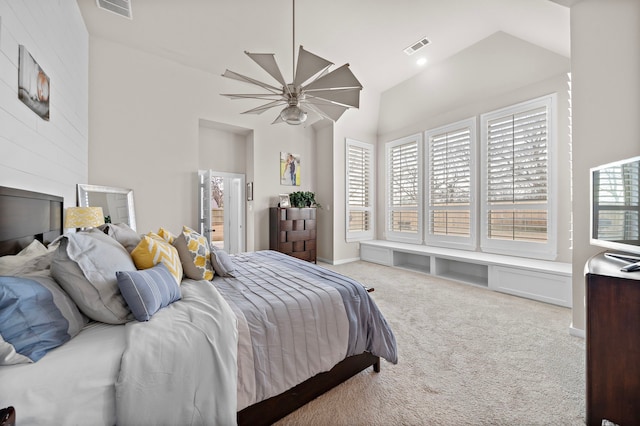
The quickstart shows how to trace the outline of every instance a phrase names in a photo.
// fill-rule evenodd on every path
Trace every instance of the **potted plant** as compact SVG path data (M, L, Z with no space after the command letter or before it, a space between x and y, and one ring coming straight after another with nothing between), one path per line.
M304 208L307 207L314 207L321 208L321 206L315 199L315 193L308 191L297 191L289 194L290 202L292 207Z

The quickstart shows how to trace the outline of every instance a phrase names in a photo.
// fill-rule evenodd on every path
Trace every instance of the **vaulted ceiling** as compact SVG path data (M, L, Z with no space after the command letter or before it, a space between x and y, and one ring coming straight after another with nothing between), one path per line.
M366 90L381 93L412 76L499 31L504 32L566 57L570 55L569 10L561 1L533 0L295 0L295 44L304 46L306 50L332 61L338 66L348 63ZM293 44L292 0L131 0L133 19L127 19L97 7L95 0L77 0L91 36L112 40L219 76L227 68L263 81L270 81L270 77L242 52L247 51L258 53L274 53L286 80L292 80ZM411 56L407 56L402 50L425 36L431 43ZM427 63L421 67L415 63L420 56L426 58Z

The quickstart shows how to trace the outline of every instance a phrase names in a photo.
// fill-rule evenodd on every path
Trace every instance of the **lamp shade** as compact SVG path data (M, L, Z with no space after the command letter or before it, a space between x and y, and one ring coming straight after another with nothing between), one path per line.
M66 215L64 225L65 228L81 228L96 227L105 223L102 207L71 207L66 210Z

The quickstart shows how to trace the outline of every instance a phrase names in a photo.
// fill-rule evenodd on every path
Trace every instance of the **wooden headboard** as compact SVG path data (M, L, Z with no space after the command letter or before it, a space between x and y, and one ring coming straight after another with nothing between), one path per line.
M0 186L0 256L4 255L15 254L25 247L35 239L48 244L63 233L63 207L64 201L63 197Z

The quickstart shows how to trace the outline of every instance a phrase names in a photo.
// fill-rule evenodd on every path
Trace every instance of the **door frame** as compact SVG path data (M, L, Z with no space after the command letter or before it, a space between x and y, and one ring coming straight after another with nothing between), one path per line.
M244 252L246 249L246 210L245 175L237 173L221 172L210 170L198 170L199 194L199 213L198 224L201 233L209 239L210 235L212 218L211 209L211 178L214 176L219 176L224 178L224 248L227 252L232 253Z

